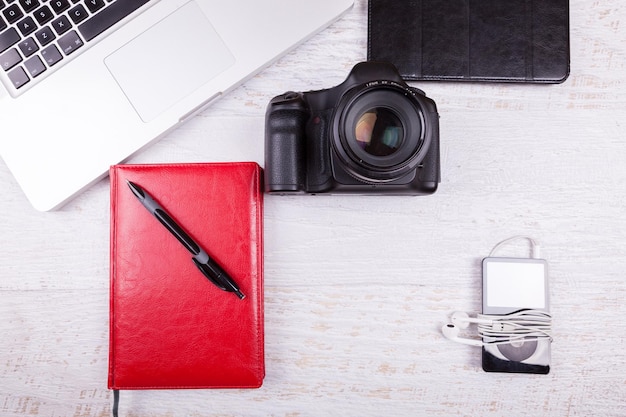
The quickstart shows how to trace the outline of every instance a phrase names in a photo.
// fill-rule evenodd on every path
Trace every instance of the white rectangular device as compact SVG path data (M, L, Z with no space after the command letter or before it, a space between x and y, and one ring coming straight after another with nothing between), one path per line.
M248 79L293 48L333 22L353 6L353 0L65 0L0 1L0 154L35 209L48 211L59 207L89 185L105 177L109 167L124 160L202 110L211 103Z
M549 313L548 265L544 259L524 258L511 258L489 257L482 260L483 294L483 315L504 315L525 309L539 310ZM542 339L508 344L486 344L482 350L483 367L484 371L493 372L537 373L544 374L549 373L551 352L549 339Z

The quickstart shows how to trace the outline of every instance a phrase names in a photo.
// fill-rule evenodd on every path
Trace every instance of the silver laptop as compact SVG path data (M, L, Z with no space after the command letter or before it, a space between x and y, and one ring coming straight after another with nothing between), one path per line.
M104 177L110 165L120 162L186 120L306 39L333 22L353 5L353 0L0 0L0 154L34 207L42 212L59 207L86 187Z

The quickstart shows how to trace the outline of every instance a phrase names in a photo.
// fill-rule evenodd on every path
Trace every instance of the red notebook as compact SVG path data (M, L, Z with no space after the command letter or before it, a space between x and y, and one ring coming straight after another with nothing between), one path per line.
M111 190L110 341L108 387L112 389L235 388L255 388L261 386L264 376L263 262L263 196L261 190L261 168L255 163L117 165L110 168ZM169 214L235 281L245 296L242 300L233 293L222 290L205 277L192 261L192 255L142 204L128 186L128 180L138 185L150 194Z

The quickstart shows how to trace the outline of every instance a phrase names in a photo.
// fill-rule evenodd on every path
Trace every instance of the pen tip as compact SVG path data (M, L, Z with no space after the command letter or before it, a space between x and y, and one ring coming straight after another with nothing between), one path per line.
M144 197L144 194L142 189L137 185L131 181L127 180L127 183L132 192L138 197Z
M245 295L239 290L235 291L235 293L239 298L241 300L245 299Z

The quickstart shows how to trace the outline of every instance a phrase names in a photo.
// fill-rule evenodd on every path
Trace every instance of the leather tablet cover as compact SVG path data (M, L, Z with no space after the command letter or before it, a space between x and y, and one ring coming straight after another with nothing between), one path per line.
M110 306L110 340L108 385L110 389L219 388L253 388L261 386L265 373L264 360L263 283L263 196L261 192L261 168L255 163L224 163L218 164L119 165L111 167ZM188 251L137 199L126 184L129 179L150 193L189 234L198 243L227 271L246 296L242 301L233 293L221 290L207 279L195 266Z
M369 0L368 48L368 60L385 61L395 64L405 80L435 80L513 82L556 83L562 82L569 76L569 0Z

